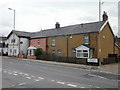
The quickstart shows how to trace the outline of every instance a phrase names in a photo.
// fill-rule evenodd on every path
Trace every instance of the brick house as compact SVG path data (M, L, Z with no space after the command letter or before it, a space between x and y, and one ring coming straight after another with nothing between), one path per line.
M34 53L37 48L40 48L44 51L42 52L46 52L46 38L41 37L40 39L40 37L38 38L33 36L32 38L31 36L30 43L30 47L28 47L28 53L27 58L35 59L37 57L35 57ZM36 35L36 34L35 33L35 35Z
M108 58L109 53L110 54L114 54L114 35L112 31L111 27L108 21L108 17L106 12L104 12L103 17L103 21L93 22L89 23L85 23L74 25L67 26L63 27L60 27L60 24L58 22L55 24L55 28L46 30L44 30L36 34L34 38L45 37L46 37L46 54L49 55L53 55L65 57L69 57L84 58L97 58L101 60L101 62L102 62L104 58Z

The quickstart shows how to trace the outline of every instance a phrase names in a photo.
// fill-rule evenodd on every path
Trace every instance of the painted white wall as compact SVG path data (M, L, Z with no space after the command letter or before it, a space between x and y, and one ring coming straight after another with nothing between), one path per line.
M23 52L26 56L27 54L27 50L29 46L29 39L25 38L20 38L20 42L22 42L24 43L20 44L20 52Z
M12 34L8 39L8 54L9 56L13 56L13 50L14 52L14 56L18 56L20 52L21 54L21 52L25 55L27 55L27 50L29 46L29 39L27 38L18 37L18 36L14 34L15 35ZM15 42L13 46L13 43L11 43L11 40L14 39L15 39ZM21 40L23 42L24 43L20 44ZM15 51L16 49L16 53ZM19 45L20 45L20 46L19 47Z
M13 50L14 52L14 56L17 56L19 53L19 37L17 35L13 34L8 38L8 56L13 56ZM10 41L13 39L15 39L15 43L14 44ZM15 51L16 49L16 53Z

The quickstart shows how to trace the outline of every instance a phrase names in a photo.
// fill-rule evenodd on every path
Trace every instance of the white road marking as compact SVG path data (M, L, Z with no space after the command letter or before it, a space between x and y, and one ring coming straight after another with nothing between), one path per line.
M56 80L51 80L53 82Z
M12 72L16 73L18 72L14 71Z
M32 76L30 77L34 77L36 76Z
M108 79L97 75L89 74L88 75L95 77L101 78L104 79Z
M84 87L79 87L82 88L86 88Z
M43 79L45 78L39 77L37 78L42 79Z
M97 87L95 88L99 88L101 87Z
M65 84L65 82L62 82L58 81L57 83L61 84Z
M19 86L26 84L27 83L20 83Z
M30 76L28 74L24 74L26 76Z
M17 76L19 74L14 74L12 75Z
M8 72L4 70L3 72L6 73Z
M33 79L36 81L41 81L38 79Z
M14 87L16 85L11 85L11 87Z
M77 87L77 85L69 84L66 85L73 87Z
M31 79L31 77L26 77L27 79Z
M23 74L21 71L19 74Z

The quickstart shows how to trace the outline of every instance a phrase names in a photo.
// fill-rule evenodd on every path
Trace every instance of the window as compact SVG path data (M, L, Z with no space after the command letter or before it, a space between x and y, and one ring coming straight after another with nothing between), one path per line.
M52 50L52 54L54 57L55 53L55 50Z
M15 43L15 39L11 39L11 43Z
M12 49L10 49L10 53L12 53Z
M16 49L14 49L14 53L16 54Z
M40 40L38 40L38 46L40 46Z
M89 37L90 36L86 35L84 37L84 44L89 44Z
M76 57L76 52L75 48L72 48L72 57Z
M77 50L77 52L76 57L79 58L89 58L89 51L87 50Z
M52 38L52 46L55 46L56 44L56 42L55 38Z
M62 50L58 50L58 56L61 56L62 54Z

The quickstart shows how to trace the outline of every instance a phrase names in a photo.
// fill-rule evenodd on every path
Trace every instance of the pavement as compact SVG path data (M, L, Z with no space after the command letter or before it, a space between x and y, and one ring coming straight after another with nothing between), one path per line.
M50 64L57 65L69 67L77 68L82 69L93 70L107 73L114 74L120 74L119 72L120 72L119 70L118 72L119 68L118 70L119 63L110 64L106 65L97 66L93 66L80 64L64 63L62 62L58 62L48 61L42 60L28 59L21 59L24 60L28 60L36 62Z

